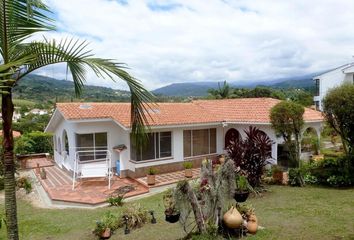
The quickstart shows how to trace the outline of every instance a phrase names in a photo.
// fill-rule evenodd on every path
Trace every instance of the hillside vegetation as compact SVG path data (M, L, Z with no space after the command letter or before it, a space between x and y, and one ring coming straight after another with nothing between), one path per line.
M130 95L129 91L115 90L110 88L104 87L86 85L82 94L79 99L75 98L74 85L72 81L58 80L56 79L38 75L29 75L22 80L14 89L14 98L21 100L16 100L15 104L19 106L24 104L27 105L31 102L38 103L43 103L52 104L56 102L75 101L103 101L107 102L124 101L129 101ZM29 100L29 102L24 100Z

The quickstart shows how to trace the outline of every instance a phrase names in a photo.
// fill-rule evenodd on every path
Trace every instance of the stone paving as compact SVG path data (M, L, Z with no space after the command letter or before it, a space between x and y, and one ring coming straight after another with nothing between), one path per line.
M148 185L147 182L147 177L145 177L137 178L136 180L146 186L151 188L158 187L175 183L181 180L188 179L195 179L199 177L200 175L200 168L194 168L193 170L192 168L193 176L192 178L186 178L185 175L184 170L180 171L173 172L169 173L165 173L156 175L155 178L156 182L155 185Z
M80 180L76 185L74 190L72 190L72 178L69 174L55 165L50 167L46 167L46 179L41 179L39 175L33 170L40 181L44 189L48 194L51 200L75 203L94 205L104 203L109 195L119 188L126 186L133 186L135 190L130 192L125 195L126 198L142 194L149 192L149 188L134 180L129 178L121 178L114 176L111 181L111 189L108 189L108 179L100 178Z

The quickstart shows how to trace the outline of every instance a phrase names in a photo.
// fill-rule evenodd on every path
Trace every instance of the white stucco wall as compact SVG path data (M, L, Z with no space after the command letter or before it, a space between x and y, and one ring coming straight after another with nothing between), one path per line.
M320 109L318 110L322 111L323 109L322 102L329 90L340 85L344 83L353 83L353 73L351 72L344 73L342 68L338 69L336 69L327 73L326 73L314 78L315 79L319 79L320 81L319 91L319 95L314 97L314 101L318 101L319 103Z
M112 154L112 166L115 167L115 163L118 158L120 158L120 170L129 170L134 172L136 168L140 168L184 161L183 150L183 131L186 130L199 129L216 128L216 134L217 154L221 154L225 153L224 148L224 143L225 135L230 128L234 128L239 131L243 139L246 137L244 131L248 129L250 125L246 124L229 123L224 128L221 123L215 124L207 124L200 126L176 126L172 128L153 128L151 132L158 132L171 131L172 145L172 156L164 159L152 160L137 162L131 160L130 153L130 135L129 131L125 130L116 123L108 119L86 122L76 122L64 120L60 115L53 133L57 140L60 138L62 151L64 151L63 131L66 130L68 138L70 149L68 157L64 159L63 154L58 153L61 151L54 151L54 158L58 165L64 165L67 169L72 170L74 162L76 148L76 133L81 134L105 132L107 133L107 145L108 149ZM256 124L255 126L266 133L274 143L272 146L272 157L276 163L277 155L278 144L284 143L282 138L277 138L270 124ZM113 147L124 143L127 147L127 150L123 151L119 156L117 152L113 151ZM304 130L308 127L314 127L320 134L321 128L321 123L309 123L305 124Z

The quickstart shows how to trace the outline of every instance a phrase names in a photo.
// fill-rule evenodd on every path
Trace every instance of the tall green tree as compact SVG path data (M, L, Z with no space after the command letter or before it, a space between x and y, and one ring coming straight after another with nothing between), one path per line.
M334 88L328 92L323 101L324 113L327 120L331 127L340 135L343 144L344 152L354 154L354 85L350 84L344 84L344 85Z
M213 98L218 99L225 99L230 98L231 93L231 89L229 85L225 80L221 86L219 82L218 85L218 89L209 89L208 92Z
M49 16L50 12L47 6L40 0L0 0L0 52L2 59L0 66L0 91L2 100L3 136L3 151L5 199L5 208L7 232L8 239L18 240L18 231L15 186L15 181L14 144L12 130L12 118L14 110L12 95L13 87L26 75L38 69L49 65L63 62L67 64L68 72L71 73L75 86L75 91L77 95L81 93L85 78L86 69L92 69L98 77L110 77L113 81L116 77L125 81L129 86L131 93L131 104L132 132L135 137L134 141L138 143L145 139L137 136L146 136L144 124L148 118L144 114L147 107L143 102L151 102L152 96L138 81L125 71L125 65L109 59L95 58L91 51L87 49L87 43L83 41L71 39L64 39L59 41L44 39L41 41L30 41L30 37L37 33L55 30L54 22Z
M303 115L305 110L304 107L299 104L289 101L282 101L273 107L271 110L270 116L272 127L278 135L282 136L284 140L286 145L288 146L291 160L295 161L298 167L299 166L300 154L301 132L304 124Z

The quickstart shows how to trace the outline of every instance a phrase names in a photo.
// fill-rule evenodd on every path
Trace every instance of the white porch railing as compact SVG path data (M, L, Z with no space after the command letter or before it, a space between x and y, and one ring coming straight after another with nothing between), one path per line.
M73 179L72 188L74 191L76 180L79 179L87 178L108 177L108 187L110 190L111 184L111 179L113 175L112 167L112 163L111 152L108 150L99 150L95 149L93 150L88 150L76 151L75 154L73 173Z

